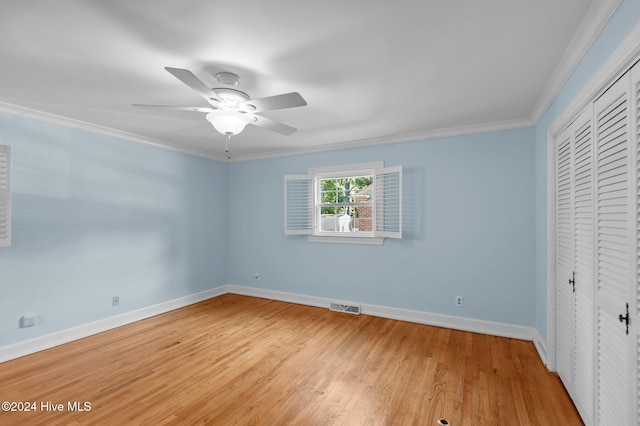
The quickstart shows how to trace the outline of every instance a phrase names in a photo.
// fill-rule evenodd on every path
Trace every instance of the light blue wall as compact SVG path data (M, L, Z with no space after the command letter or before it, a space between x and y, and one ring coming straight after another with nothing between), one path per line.
M12 145L13 162L13 247L0 249L0 347L9 344L76 326L226 284L227 251L226 216L227 183L226 164L122 140L8 115L0 115L0 144ZM36 313L38 326L25 329L18 328L19 318L26 313ZM114 295L120 296L120 307L112 308L111 302Z
M640 0L625 0L538 124L532 128L227 164L9 115L0 115L0 144L13 145L13 248L0 248L0 347L229 283L380 305L536 327L546 340L546 147L547 129L640 19ZM306 168L382 160L388 165L404 165L404 240L387 240L383 247L310 243L303 237L283 236L283 175L306 173ZM18 329L19 318L26 313L37 314L38 327ZM466 297L463 309L452 307L455 294ZM120 295L120 308L111 308L111 296Z
M319 153L230 164L229 172L229 283L334 299L467 317L534 327L535 320L534 252L535 248L534 161L534 134L531 128L406 143ZM303 174L311 167L377 161L383 160L387 166L404 165L404 238L400 240L387 239L382 246L311 243L303 236L284 236L283 231L283 178L285 174ZM453 306L455 294L465 296L465 306L461 309ZM253 279L256 272L260 274L260 280Z
M546 192L547 182L547 131L554 121L580 92L585 85L595 74L614 50L626 37L633 28L640 23L640 0L623 0L618 8L552 104L535 127L536 189L535 188L536 209L536 327L541 336L546 340L547 332L547 306L546 302L547 294L546 268L547 244L546 232L547 224L546 210L547 206L547 196Z

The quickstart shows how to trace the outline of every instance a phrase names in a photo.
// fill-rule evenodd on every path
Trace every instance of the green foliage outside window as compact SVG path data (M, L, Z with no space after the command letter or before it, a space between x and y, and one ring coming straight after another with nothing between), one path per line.
M320 183L321 185L321 203L348 203L369 202L369 196L358 196L362 190L370 186L373 183L372 176L359 176L357 177L327 179L322 179Z
M327 179L321 179L320 183L321 187L321 193L320 202L323 204L340 204L340 206L327 206L321 207L321 214L334 215L342 215L346 214L357 218L357 208L350 205L361 203L370 203L372 200L371 194L367 191L373 182L373 176L358 176L356 177L333 178Z

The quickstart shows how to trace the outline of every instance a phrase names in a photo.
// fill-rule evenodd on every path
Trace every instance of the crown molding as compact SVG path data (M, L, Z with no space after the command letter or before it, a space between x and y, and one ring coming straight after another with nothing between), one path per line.
M81 129L90 132L127 140L222 162L239 162L328 151L396 143L411 142L422 140L455 136L528 127L533 125L532 121L524 119L509 120L496 122L432 130L424 132L409 133L356 140L305 148L299 148L264 152L246 155L239 155L229 160L226 156L218 156L206 151L181 146L169 142L142 136L95 124L65 117L0 101L0 112L16 115L65 127Z
M603 92L632 67L634 63L640 60L640 23L638 23L630 32L626 37L616 48L590 79L573 99L556 117L552 123L548 128L547 134L549 138L554 138L557 133L569 123L576 118L579 113L592 102L594 98Z
M233 162L238 162L305 154L346 149L398 143L414 142L422 140L441 138L471 134L505 130L529 127L533 127L533 121L526 119L515 119L489 123L431 130L423 132L407 133L403 134L370 138L304 148L299 148L258 153L241 156L226 161Z
M0 101L0 112L40 121L64 127L78 129L98 134L131 141L192 155L219 161L227 161L226 157L222 157L216 156L206 151L193 148L189 148L175 144L119 130L79 120L74 119L21 106Z
M575 34L557 66L547 83L533 111L531 121L537 124L568 80L595 40L620 4L622 0L595 0L582 23Z

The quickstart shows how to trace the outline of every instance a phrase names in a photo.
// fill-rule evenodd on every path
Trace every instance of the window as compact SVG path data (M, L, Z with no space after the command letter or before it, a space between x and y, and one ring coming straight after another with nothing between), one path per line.
M10 146L4 145L0 145L0 247L9 247L11 244L11 201L10 178Z
M318 204L319 212L319 233L373 232L373 175L367 173L366 175L352 176L345 175L336 177L332 175L325 177L320 176L316 179L317 189L319 196Z
M309 175L285 175L285 234L306 234L311 241L342 242L376 244L382 244L384 237L402 238L401 206L402 170L400 166L385 169L382 162L309 169Z

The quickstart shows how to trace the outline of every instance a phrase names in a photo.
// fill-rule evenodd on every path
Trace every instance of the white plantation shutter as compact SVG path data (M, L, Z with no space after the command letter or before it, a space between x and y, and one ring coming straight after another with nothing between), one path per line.
M631 267L631 254L635 255L636 250L631 250L632 239L631 218L631 193L630 98L629 94L630 76L626 74L606 91L594 104L594 134L596 146L595 178L596 182L596 263L597 381L598 385L595 424L627 425L634 424L638 421L630 417L629 380L631 372L629 368L630 336L625 335L625 327L618 319L618 315L624 312L631 284L635 279L635 272Z
M9 247L11 244L11 194L10 179L11 175L10 170L10 155L11 153L10 146L4 145L0 145L0 247Z
M389 167L391 168L377 169L375 179L375 194L374 198L375 206L375 235L379 237L402 238L402 166Z
M313 234L314 222L313 216L314 202L313 177L306 175L286 175L284 182L285 211L284 224L285 234Z

